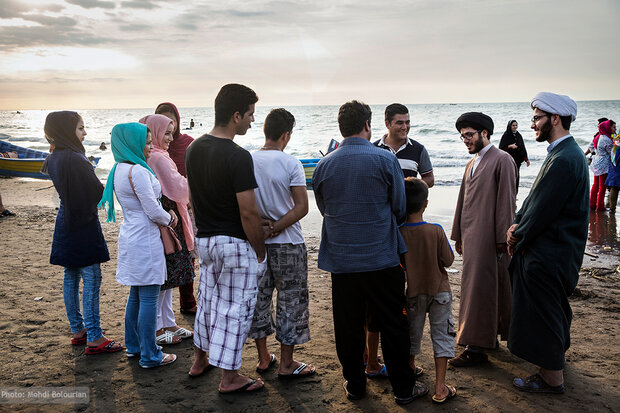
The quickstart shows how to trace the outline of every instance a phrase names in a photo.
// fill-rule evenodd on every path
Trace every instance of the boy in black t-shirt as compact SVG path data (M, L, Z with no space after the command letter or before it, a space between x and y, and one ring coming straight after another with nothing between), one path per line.
M261 389L264 385L261 379L254 380L241 375L237 372L241 365L241 352L249 331L256 301L258 280L266 270L263 228L254 197L254 190L257 186L254 176L252 158L248 152L233 142L234 136L245 134L253 120L254 108L258 98L254 91L242 85L230 84L223 86L215 100L215 125L210 132L194 141L188 148L186 154L186 168L191 197L198 230L196 245L200 258L200 284L194 335L195 359L189 372L189 376L197 376L214 366L223 369L219 389L220 393L250 392Z

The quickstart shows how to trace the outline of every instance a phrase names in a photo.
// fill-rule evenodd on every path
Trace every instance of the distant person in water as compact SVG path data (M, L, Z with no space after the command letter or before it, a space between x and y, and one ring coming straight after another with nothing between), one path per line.
M99 148L99 149L103 151L107 149L106 144L105 146L105 142L101 142L101 144Z
M195 125L194 121L192 118L190 121L190 129L194 127Z
M506 130L502 136L499 145L499 149L506 151L514 160L517 167L516 184L516 192L518 192L519 182L519 172L521 164L525 162L527 167L529 167L530 163L522 135L518 131L518 124L516 120L510 120L507 125Z

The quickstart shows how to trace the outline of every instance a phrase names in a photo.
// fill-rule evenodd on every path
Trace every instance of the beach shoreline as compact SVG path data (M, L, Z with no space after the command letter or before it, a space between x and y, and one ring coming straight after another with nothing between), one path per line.
M284 412L295 411L436 411L429 395L406 408L395 405L388 380L369 380L365 399L353 403L347 400L342 389L343 378L335 350L332 321L330 275L317 267L321 220L309 190L311 213L301 222L308 247L311 329L312 341L297 348L296 359L316 365L318 373L315 377L290 382L279 381L274 369L264 375L265 389L253 395L221 396L216 392L220 373L216 370L194 380L186 376L193 358L192 340L165 349L180 357L172 366L151 370L141 369L135 360L127 359L123 352L105 355L86 356L83 347L69 345L70 334L62 297L62 267L49 265L49 253L58 202L51 181L43 181L0 177L0 191L5 206L18 215L0 220L0 245L3 257L0 269L0 361L4 367L0 373L0 387L25 389L44 386L88 388L90 401L83 405L10 405L12 411L162 411L195 410L241 412L266 411ZM467 369L448 369L447 383L458 387L458 396L449 402L449 408L461 411L617 411L620 394L620 354L616 342L620 327L620 275L615 271L620 261L617 250L606 251L603 241L588 242L587 252L598 257L585 256L578 288L570 299L574 314L571 347L568 351L565 378L567 393L561 396L540 395L518 392L511 384L513 377L533 374L534 366L512 355L502 341L499 349L489 352L489 363ZM124 310L128 289L115 282L117 241L121 218L115 223L104 223L102 211L100 217L112 260L102 265L101 318L108 337L124 342ZM434 187L431 191L427 221L440 223L449 235L458 187ZM427 323L422 344L422 353L417 359L427 372L420 380L431 387L434 382L432 351ZM453 313L458 316L462 260L458 255L449 273L454 300ZM256 377L256 352L253 342L248 341L244 349L241 373ZM178 325L193 329L193 316L179 314L177 290L173 301ZM275 338L267 339L270 350L280 357ZM611 219L605 214L606 220L596 224L610 229ZM526 194L520 191L519 198L524 199Z

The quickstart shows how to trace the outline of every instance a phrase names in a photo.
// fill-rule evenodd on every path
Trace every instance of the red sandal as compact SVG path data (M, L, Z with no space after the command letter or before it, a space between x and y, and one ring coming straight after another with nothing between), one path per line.
M88 355L117 352L123 349L122 345L116 348L114 347L115 341L108 339L97 347L87 346L85 349L85 353Z

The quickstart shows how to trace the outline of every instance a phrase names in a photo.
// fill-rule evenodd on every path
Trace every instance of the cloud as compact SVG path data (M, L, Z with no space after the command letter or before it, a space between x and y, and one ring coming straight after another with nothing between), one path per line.
M64 0L70 4L77 5L83 8L88 9L98 8L111 9L117 7L113 1L93 0Z
M25 12L29 10L27 6L17 1L11 0L2 0L0 3L0 19L7 19L16 17L20 17L21 13Z
M58 30L58 26L41 26L39 27L0 27L0 49L7 51L20 48L27 47L54 45L95 45L110 42L112 39L96 36L88 32L82 32L74 29L64 30Z
M123 24L119 25L119 29L122 31L129 32L140 32L147 31L152 28L152 26L145 24L140 24L126 23L128 24Z
M45 15L38 15L22 14L21 19L27 20L35 22L40 24L43 26L51 26L57 28L72 27L77 25L77 20L70 17L63 16L59 17L53 17Z
M129 1L125 1L121 2L121 7L126 8L140 9L144 9L148 10L155 9L160 7L160 5L156 4L158 2L151 0L133 0Z

